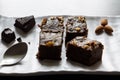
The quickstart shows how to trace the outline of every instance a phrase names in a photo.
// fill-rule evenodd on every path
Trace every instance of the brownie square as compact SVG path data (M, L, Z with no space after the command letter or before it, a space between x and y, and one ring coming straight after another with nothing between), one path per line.
M60 16L55 16L53 17L43 18L40 25L39 26L43 32L63 32L64 30L64 17Z
M18 28L24 32L28 32L34 27L36 22L35 21L34 16L26 16L28 17L24 17L18 18L16 19L15 22L14 26Z
M62 41L62 32L53 33L47 32L41 32L40 34L39 49L38 48L39 51L37 55L38 59L41 60L47 59L54 60L61 60L61 55Z
M71 16L73 17L69 17L67 18L66 27L66 38L65 43L66 43L71 40L77 36L87 36L88 32L87 25L85 17L81 16Z
M76 37L67 43L67 48L66 55L68 60L71 60L85 65L89 66L94 64L102 59L102 57L103 47L104 47L101 43L101 42L95 40L91 40L85 37L77 37L79 36Z
M3 30L1 34L2 41L7 42L5 43L10 43L15 40L16 37L15 34L11 29L7 28Z

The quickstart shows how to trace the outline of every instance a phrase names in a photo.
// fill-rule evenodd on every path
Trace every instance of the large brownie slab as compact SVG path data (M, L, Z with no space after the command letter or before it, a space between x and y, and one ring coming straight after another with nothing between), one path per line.
M103 46L101 42L95 40L91 40L85 37L77 37L71 40L71 41L67 43L67 48L66 55L68 60L71 60L76 62L81 63L85 65L88 65L89 66L94 64L102 59Z
M60 60L61 59L61 55L62 41L62 32L51 33L49 32L41 32L40 35L39 41L40 39L39 44L39 50L38 48L39 51L37 55L38 59L41 60L45 59L56 60Z
M86 20L84 16L73 16L71 17L72 16L68 17L66 21L67 21L66 24L66 38L65 43L66 43L71 40L77 36L87 36L88 32Z

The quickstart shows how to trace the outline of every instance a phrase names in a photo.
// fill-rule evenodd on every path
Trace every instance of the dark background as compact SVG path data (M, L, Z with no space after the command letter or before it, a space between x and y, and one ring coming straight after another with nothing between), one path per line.
M74 74L66 74L64 75L44 75L40 76L42 75L32 76L0 76L0 80L10 80L8 79L13 80L13 79L17 80L15 79L20 80L30 80L28 79L32 80L30 79L35 80L87 80L85 79L92 80L120 80L120 75L96 75L86 74L88 75L84 74L76 74L78 75Z

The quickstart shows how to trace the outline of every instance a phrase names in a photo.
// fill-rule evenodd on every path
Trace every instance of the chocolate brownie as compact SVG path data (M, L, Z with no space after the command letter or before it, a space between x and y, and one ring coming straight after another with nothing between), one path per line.
M15 40L16 37L15 34L11 29L7 28L3 30L1 34L2 40L3 41L7 43L9 43Z
M14 26L20 29L24 32L28 32L34 27L36 22L35 21L34 16L26 16L28 17L24 17L18 18L16 19L15 22Z
M103 48L104 47L101 42L95 40L91 40L85 37L77 37L79 36L76 37L67 43L67 48L66 55L68 60L77 61L75 62L81 63L85 65L91 66L90 65L94 64L100 60L101 60L102 56Z
M39 47L39 51L37 55L38 59L40 60L47 59L56 60L60 60L61 58L61 54L62 40L62 32L51 33L49 32L41 32L40 35Z
M87 25L85 17L81 16L71 16L73 17L69 17L67 18L66 27L66 39L65 43L66 43L72 39L77 36L87 36L88 32Z
M59 32L57 31L62 32L64 31L64 18L60 16L57 17L53 17L43 18L40 25L38 26L40 27L42 31L47 32Z

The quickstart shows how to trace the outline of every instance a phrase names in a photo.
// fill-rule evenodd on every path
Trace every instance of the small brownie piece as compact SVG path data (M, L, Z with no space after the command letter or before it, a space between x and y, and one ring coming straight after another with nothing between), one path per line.
M41 32L40 35L39 50L39 51L37 55L38 59L41 60L45 59L56 60L61 60L61 55L62 41L62 32L53 33L47 32Z
M14 26L20 29L24 32L29 32L35 25L35 21L34 16L28 16L26 17L17 18L15 21L15 22Z
M56 16L53 17L43 18L40 25L39 26L43 32L59 32L57 31L62 32L64 31L64 18L61 16L54 17Z
M75 62L81 63L85 65L88 65L89 66L94 64L100 60L101 60L102 56L103 48L104 47L99 41L87 39L86 37L75 37L75 38L68 42L67 44L67 48L66 55L68 60L77 61Z
M15 34L11 29L7 28L3 30L1 34L2 40L3 41L7 43L9 43L15 40L16 37Z
M22 40L20 36L19 38L17 38L18 43L19 42L22 42Z
M71 16L73 17L69 17L67 18L66 27L66 39L65 43L66 43L71 40L77 36L87 36L88 32L87 25L85 17L81 16Z

